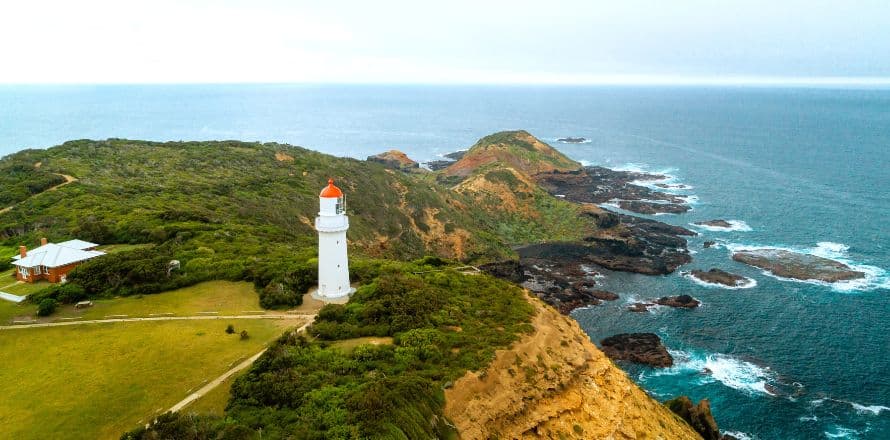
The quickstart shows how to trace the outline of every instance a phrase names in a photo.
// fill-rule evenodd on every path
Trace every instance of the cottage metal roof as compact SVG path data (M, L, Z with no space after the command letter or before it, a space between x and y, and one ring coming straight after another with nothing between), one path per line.
M99 256L106 254L100 251L90 251L64 246L66 242L59 244L51 243L37 248L28 252L24 258L19 256L11 263L16 266L29 268L39 266L43 266L51 268L58 267L87 260ZM78 240L72 240L75 246L86 244L92 247L96 245Z
M83 250L93 248L98 246L98 244L93 243L77 239L67 241L57 244L61 246L74 249Z

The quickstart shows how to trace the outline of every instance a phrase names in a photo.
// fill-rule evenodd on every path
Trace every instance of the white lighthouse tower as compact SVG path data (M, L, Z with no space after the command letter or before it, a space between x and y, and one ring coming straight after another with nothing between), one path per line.
M315 224L319 236L318 259L318 288L314 296L323 300L332 300L345 299L355 290L350 287L347 253L346 232L349 226L348 218L345 214L344 199L342 191L333 183L333 179L329 179L328 186L323 189L319 196L320 208Z

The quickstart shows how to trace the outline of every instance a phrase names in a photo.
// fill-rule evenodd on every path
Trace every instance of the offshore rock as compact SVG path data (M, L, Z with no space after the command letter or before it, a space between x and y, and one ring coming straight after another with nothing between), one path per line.
M717 219L713 220L694 222L695 225L703 226L707 226L719 228L732 228L733 224L725 220L721 219Z
M790 278L800 280L815 280L829 283L864 278L865 273L854 270L845 264L826 258L780 249L767 248L738 251L732 255L733 260L737 261L766 270L779 277Z
M608 356L613 359L630 361L647 365L658 368L664 368L673 366L673 359L661 342L660 338L656 334L650 333L632 333L630 334L619 334L603 339L600 343L602 351Z
M749 280L742 276L730 273L717 268L713 268L707 271L699 270L693 270L689 272L689 275L706 283L717 284L733 287L737 287L745 283Z
M656 304L677 308L685 308L690 309L698 307L701 302L688 295L680 295L678 296L672 296L662 297L656 300Z

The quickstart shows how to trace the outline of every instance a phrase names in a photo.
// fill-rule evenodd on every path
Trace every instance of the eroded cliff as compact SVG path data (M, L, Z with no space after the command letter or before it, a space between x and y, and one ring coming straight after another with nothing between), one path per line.
M536 314L533 320L534 331L506 350L498 351L495 359L485 371L468 373L453 384L446 392L445 415L455 424L464 440L497 438L504 439L570 438L587 439L701 439L699 435L667 408L649 396L635 384L594 345L574 320L559 313L536 298L529 297L529 301L535 305Z

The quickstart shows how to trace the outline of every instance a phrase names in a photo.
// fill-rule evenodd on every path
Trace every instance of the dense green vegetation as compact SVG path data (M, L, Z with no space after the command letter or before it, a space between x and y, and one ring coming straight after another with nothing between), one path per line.
M387 170L380 165L334 157L287 145L234 142L180 142L158 143L113 139L105 141L72 141L47 150L28 150L0 159L0 175L15 176L19 186L54 173L73 175L79 180L60 189L22 198L14 185L0 187L0 197L20 202L14 209L0 213L0 250L15 249L21 243L33 248L42 236L57 241L74 237L99 243L135 243L152 245L98 258L72 272L68 280L83 287L84 297L95 298L123 295L155 293L213 279L255 281L264 307L295 306L313 281L316 234L311 223L318 208L318 191L332 175L347 194L347 208L351 216L350 243L353 255L411 258L430 253L452 257L455 251L448 241L432 243L421 236L431 230L423 213L428 212L449 231L468 230L461 252L466 260L492 259L510 252L495 235L485 232L478 214L470 212L468 200L427 179ZM33 298L51 297L63 301L75 300L74 296L51 290ZM181 269L168 271L170 261L179 260Z
M290 332L281 337L253 366L234 383L225 418L197 417L186 415L169 415L159 419L150 429L140 428L123 436L129 439L175 438L258 438L260 429L264 438L337 439L381 438L448 438L454 434L442 415L443 387L469 370L485 369L497 349L506 347L523 333L531 330L530 320L533 310L518 287L485 275L465 275L441 265L441 261L427 259L408 264L382 261L356 262L356 274L364 283L347 305L325 305L309 332L312 338ZM393 344L375 345L365 344L346 349L336 343L361 335L393 335Z
M5 160L0 175L0 209L7 207L27 199L31 196L42 192L51 187L65 182L64 177L34 166L37 161L31 161L30 151L25 151L12 156Z

